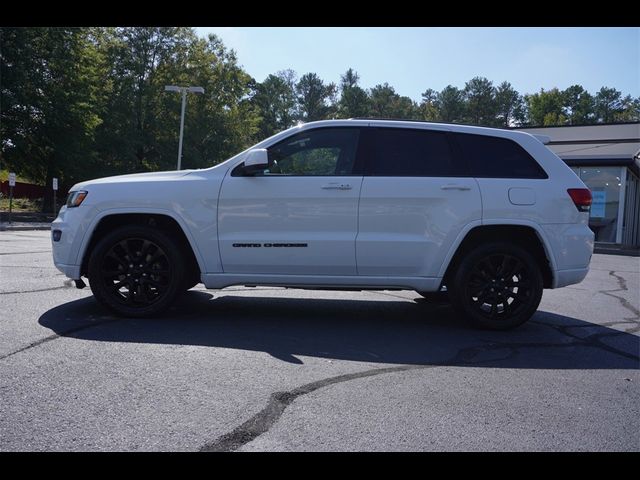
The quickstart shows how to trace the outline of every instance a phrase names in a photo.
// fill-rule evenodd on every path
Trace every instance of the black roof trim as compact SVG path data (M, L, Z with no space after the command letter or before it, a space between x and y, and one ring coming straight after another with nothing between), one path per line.
M421 123L426 124L439 124L448 125L465 126L487 128L491 129L495 129L510 130L503 127L492 127L484 125L464 123L449 122L441 121L433 121L410 119L389 118L385 117L352 117L346 120L382 121L403 122Z
M626 125L635 124L640 125L640 121L630 121L628 122L599 123L582 124L566 125L560 125L546 126L542 125L534 126L525 126L509 127L509 129L517 130L518 129L530 129L537 128L535 129L544 128L560 128L575 127L598 126Z
M546 126L542 125L509 127L495 126L491 126L476 124L454 122L438 121L433 121L410 119L383 117L352 117L347 120L375 120L386 121L409 122L432 124L440 124L477 127L510 130L528 129L551 128L585 127L590 126L602 126L625 125L630 125L635 124L640 126L640 121L619 122L609 123L573 124L575 125L560 125Z
M632 143L636 143L640 142L640 138L621 138L619 139L600 139L578 140L565 140L551 141L546 145L562 145L585 144L615 144Z

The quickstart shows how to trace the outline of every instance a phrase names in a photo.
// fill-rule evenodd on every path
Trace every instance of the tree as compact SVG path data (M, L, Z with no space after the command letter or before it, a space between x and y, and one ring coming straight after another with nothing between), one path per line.
M564 105L563 112L567 119L570 125L576 125L593 123L595 120L595 104L593 96L588 93L581 85L572 85L562 92L564 99Z
M298 118L303 121L309 122L328 118L332 110L332 106L329 101L335 94L337 86L332 83L325 85L318 75L314 73L307 73L301 77L299 81L296 85L296 90L298 105Z
M401 96L395 92L394 88L388 85L388 83L374 86L371 90L370 95L371 115L375 117L382 118L409 119L419 119L420 117L418 106L410 98L405 96Z
M466 118L471 124L490 126L496 126L496 121L497 107L495 100L495 89L492 82L483 77L475 77L465 84L464 93L466 104Z
M9 168L49 187L54 176L60 178L63 184L69 184L81 177L84 169L91 166L95 159L92 153L92 146L96 129L101 121L97 109L97 92L102 79L100 54L97 50L92 38L92 30L87 28L44 27L40 28L11 28L3 27L0 33L1 41L0 45L2 114L2 155ZM43 208L50 212L50 197L46 196Z
M447 85L438 95L439 114L438 116L439 120L446 122L459 123L463 121L466 111L464 99L464 92L457 88L451 85Z
M496 124L504 128L507 128L523 122L524 120L524 101L522 97L512 86L509 82L503 81L496 89L495 93L496 111L497 111Z
M541 89L540 92L530 95L525 95L525 102L527 103L529 120L528 123L531 126L546 126L563 125L566 121L566 117L564 113L564 96L556 87L548 91Z
M290 127L294 124L296 112L295 79L295 73L290 70L269 75L262 83L257 85L255 94L252 100L257 107L258 112L261 117L259 131L261 138L265 138Z
M621 122L629 122L640 121L640 97L634 99L631 95L628 95L623 98L622 103L623 111L616 115L616 121Z
M597 93L595 97L595 111L598 123L613 123L624 111L622 93L614 88L602 87Z
M429 121L438 121L440 116L440 107L438 97L438 92L430 88L422 93L422 101L419 106L420 114L422 119Z
M105 122L98 132L98 150L105 161L103 173L146 171L175 166L175 152L171 156L170 142L175 136L176 115L179 115L179 106L176 114L173 107L181 101L176 94L164 93L164 85L178 83L176 76L167 73L177 71L186 65L190 46L197 38L191 29L186 27L127 27L110 30L103 38L101 47L105 50L110 68L109 74L104 81L108 89L104 114ZM187 102L193 103L194 99L190 97ZM185 137L188 130L185 126Z
M350 118L367 116L369 112L369 98L366 91L358 85L359 75L353 69L349 68L341 78L340 88L341 92L341 96L338 105L338 116L341 118Z
M110 86L104 111L105 122L99 130L98 152L103 160L101 175L139 171L168 170L175 168L178 144L181 102L181 96L164 90L164 85L201 86L206 90L204 95L187 95L182 166L186 168L209 166L224 159L242 149L253 140L257 131L258 116L254 105L249 102L251 78L238 66L235 52L227 50L217 36L211 34L205 39L198 37L191 28L181 27L129 27L114 29L106 35L103 47L109 57L110 71L105 83Z

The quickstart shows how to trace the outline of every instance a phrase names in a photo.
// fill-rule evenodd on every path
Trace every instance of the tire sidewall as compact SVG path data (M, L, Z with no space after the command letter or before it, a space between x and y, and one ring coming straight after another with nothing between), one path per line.
M536 311L540 303L544 286L540 268L534 257L523 248L504 242L493 242L478 247L466 254L459 264L454 276L450 291L453 305L471 324L478 328L494 330L504 330L516 327L526 322ZM513 317L506 319L492 320L483 316L472 307L470 300L465 297L465 289L471 273L476 264L483 258L495 254L507 254L517 258L524 263L529 273L532 286L532 297L523 310Z
M88 274L90 287L97 300L118 314L127 317L145 317L157 315L165 310L182 290L184 282L184 263L179 244L163 232L152 227L131 225L118 228L109 233L106 237L99 241L91 253L88 265ZM131 308L118 302L106 289L101 277L102 262L105 255L113 245L128 238L143 238L155 243L162 248L170 263L172 272L169 285L162 297L152 304L146 307Z

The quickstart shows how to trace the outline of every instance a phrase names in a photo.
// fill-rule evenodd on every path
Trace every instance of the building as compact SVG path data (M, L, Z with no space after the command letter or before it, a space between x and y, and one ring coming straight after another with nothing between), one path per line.
M603 247L617 245L623 247L640 247L640 122L633 123L529 128L519 128L519 130L547 136L552 140L546 145L566 162L590 189L593 197L589 225L595 233L596 246Z

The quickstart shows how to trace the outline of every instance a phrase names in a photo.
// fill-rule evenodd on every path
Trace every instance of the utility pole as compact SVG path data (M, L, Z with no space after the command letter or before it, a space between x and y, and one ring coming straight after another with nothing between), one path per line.
M184 120L185 116L186 102L187 92L193 93L204 94L204 88L195 86L188 87L170 86L165 86L165 91L169 91L180 92L182 96L181 113L180 127L179 140L178 153L177 166L177 170L181 169L182 148L183 144Z

